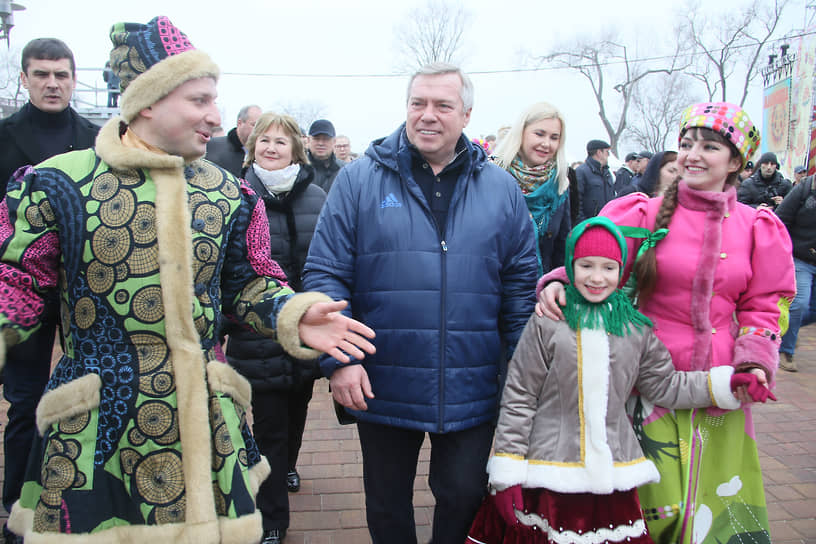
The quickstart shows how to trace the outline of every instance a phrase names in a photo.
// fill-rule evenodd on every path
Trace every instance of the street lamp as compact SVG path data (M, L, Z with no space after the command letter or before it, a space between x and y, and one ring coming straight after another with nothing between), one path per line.
M10 30L14 26L13 17L13 12L27 9L23 5L12 2L9 0L0 0L0 39L5 39L8 47L9 43Z

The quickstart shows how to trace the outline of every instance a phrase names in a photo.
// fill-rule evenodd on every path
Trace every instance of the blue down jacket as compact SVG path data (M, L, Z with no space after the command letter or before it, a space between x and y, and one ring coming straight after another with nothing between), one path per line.
M487 160L483 151L463 138L468 159L452 196L443 241L423 192L412 177L409 145L403 125L390 136L373 142L363 156L340 170L319 219L304 270L304 288L351 301L351 314L375 330L377 353L363 360L376 398L367 400L367 412L349 411L363 421L431 432L451 432L470 428L496 417L502 365L507 354L502 347L512 351L532 311L537 267L532 226L524 199L513 177ZM340 363L328 357L322 363L324 374L330 375Z

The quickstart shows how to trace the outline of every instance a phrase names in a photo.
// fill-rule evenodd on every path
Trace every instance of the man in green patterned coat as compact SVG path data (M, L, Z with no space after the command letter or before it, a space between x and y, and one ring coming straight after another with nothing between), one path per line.
M269 259L268 229L262 202L232 175L201 158L220 118L215 104L218 69L206 54L193 49L186 37L163 16L145 25L122 23L113 26L111 64L122 82L121 114L102 128L94 149L60 154L11 179L6 200L0 206L0 355L37 329L47 293L59 292L65 352L54 371L36 413L38 430L21 499L14 505L8 526L28 543L75 542L128 542L253 543L261 538L261 517L254 504L255 492L270 470L247 428L245 412L250 400L250 385L226 364L218 342L220 323L227 318L275 338L297 358L310 358L322 350L346 360L373 352L372 330L338 313L345 305L318 293L292 294L278 265Z

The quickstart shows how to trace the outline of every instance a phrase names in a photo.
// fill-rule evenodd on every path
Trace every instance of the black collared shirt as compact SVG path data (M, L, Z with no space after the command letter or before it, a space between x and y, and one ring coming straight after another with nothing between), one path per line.
M441 170L438 174L434 174L432 168L416 147L412 143L408 146L411 152L411 168L414 179L421 189L435 219L440 236L444 236L447 214L456 184L468 161L467 147L462 136L456 146L456 153L454 159Z

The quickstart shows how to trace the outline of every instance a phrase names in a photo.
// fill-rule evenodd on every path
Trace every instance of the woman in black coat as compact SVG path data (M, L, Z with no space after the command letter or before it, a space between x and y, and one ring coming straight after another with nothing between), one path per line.
M319 375L317 362L292 359L275 341L243 329L231 329L226 352L229 361L252 385L253 433L262 453L268 458L272 473L260 487L257 498L257 505L262 515L264 532L261 544L277 544L283 540L289 524L288 490L295 491L299 488L299 477L295 469L314 381ZM269 226L271 256L280 264L287 276L289 284L295 291L301 291L302 270L320 211L326 198L326 193L312 182L315 172L308 163L297 122L289 116L266 112L258 120L247 142L247 158L244 165L243 175L249 185L264 200Z

